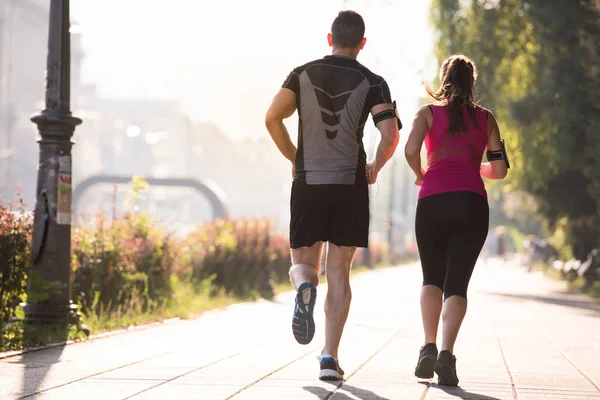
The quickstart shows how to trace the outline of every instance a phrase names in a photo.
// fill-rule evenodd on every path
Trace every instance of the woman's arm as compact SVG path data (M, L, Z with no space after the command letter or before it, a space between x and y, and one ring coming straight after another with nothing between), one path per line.
M481 176L490 179L504 179L507 174L507 164L505 160L495 160L497 161L482 162L480 169ZM492 113L488 111L488 139L487 150L492 151L502 150L502 145L499 127L496 119Z
M415 183L419 186L425 173L421 166L421 150L423 142L430 128L432 119L432 114L428 106L422 106L419 110L414 118L412 128L405 146L405 156L408 163L413 172L415 173L416 179Z

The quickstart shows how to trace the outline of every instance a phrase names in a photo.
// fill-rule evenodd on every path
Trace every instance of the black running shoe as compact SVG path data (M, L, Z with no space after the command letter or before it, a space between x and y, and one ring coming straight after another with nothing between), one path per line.
M428 379L433 378L434 374L434 367L436 363L438 352L436 345L433 343L428 343L421 347L419 356L418 363L415 369L415 376L422 379Z
M438 384L441 385L453 386L457 386L459 381L456 371L456 359L448 350L442 350L439 355L437 361L435 365L435 372L438 376Z
M296 296L296 300L293 318L292 328L294 336L298 343L305 345L311 342L315 333L315 325L313 317L313 313L317 294L316 288L312 283L306 282L299 286ZM305 290L309 293L308 304L305 304L304 295Z
M319 379L325 381L336 381L343 380L344 372L339 365L339 361L330 356L323 356L319 358L320 364L320 368Z

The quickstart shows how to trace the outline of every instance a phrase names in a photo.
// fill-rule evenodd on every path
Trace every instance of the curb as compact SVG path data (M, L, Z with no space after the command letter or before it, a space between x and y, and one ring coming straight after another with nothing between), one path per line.
M181 318L170 318L162 321L128 327L128 328L111 331L89 336L88 338L80 340L71 340L49 344L41 346L21 349L22 350L14 350L0 353L0 360L38 351L75 344L92 342L96 340L102 339L119 335L148 329L158 327L164 325L181 321Z
M158 327L167 324L181 322L181 318L170 318L162 321L139 325L113 331L110 331L90 336L84 339L63 341L64 342L51 343L46 345L4 352L0 352L0 360L7 359L13 357L43 350L75 344L86 343L92 342L96 340L107 338L119 335ZM417 261L410 261L410 262L372 270L367 272L378 272L390 268L396 268L413 264ZM231 307L236 305L264 301L270 301L263 299L256 299L256 300L231 304L225 308ZM293 292L293 290L275 294L273 300L284 293ZM218 308L214 310L207 310L203 313L214 311L223 308Z

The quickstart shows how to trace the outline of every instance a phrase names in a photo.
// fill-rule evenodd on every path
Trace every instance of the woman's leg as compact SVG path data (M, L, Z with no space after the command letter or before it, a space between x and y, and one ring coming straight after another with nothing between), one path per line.
M461 212L458 212L455 227L448 235L447 262L447 273L444 288L444 301L443 320L444 324L443 331L442 350L453 352L455 342L467 309L467 291L471 276L484 244L487 236L489 223L489 210L486 199L476 194L466 193L462 202Z
M456 202L449 206L452 210L452 228L448 236L447 261L447 273L444 288L443 333L442 348L435 366L439 384L457 386L459 381L456 371L456 359L453 354L455 342L467 309L467 289L475 265L487 236L489 221L489 209L485 198L473 193L462 193L455 198Z
M416 224L416 235L423 275L423 284L420 301L425 341L424 345L420 349L418 361L415 371L416 376L423 379L433 378L434 368L438 353L436 342L441 310L443 302L442 290L446 272L446 232L443 219L438 218L443 212L443 195L436 195L420 200L417 207Z
M429 343L436 344L439 321L443 303L442 290L446 273L446 250L447 240L444 225L437 217L441 201L443 201L443 195L438 195L425 198L419 201L416 212L415 227L416 236L423 276L423 286L421 292L420 302L425 340L425 344Z

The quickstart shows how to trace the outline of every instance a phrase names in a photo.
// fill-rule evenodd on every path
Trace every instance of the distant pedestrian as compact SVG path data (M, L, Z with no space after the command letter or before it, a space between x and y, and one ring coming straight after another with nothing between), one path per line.
M504 227L500 226L499 225L496 229L497 254L497 256L503 260L504 261L506 261L507 257L507 238L506 236Z

